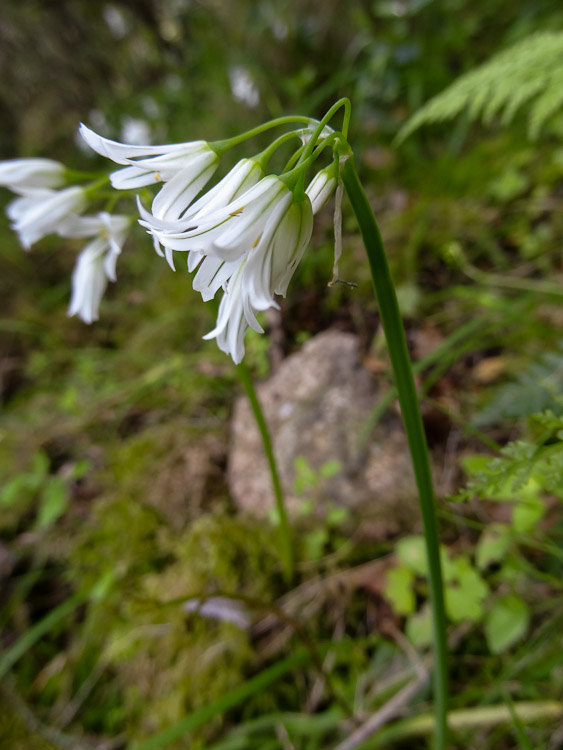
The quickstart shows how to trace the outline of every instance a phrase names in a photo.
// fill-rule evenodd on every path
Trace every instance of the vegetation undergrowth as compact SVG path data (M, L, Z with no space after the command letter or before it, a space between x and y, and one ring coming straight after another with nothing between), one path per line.
M425 748L431 731L428 594L419 528L401 537L364 524L344 505L320 515L312 511L344 466L296 461L295 474L303 509L294 526L297 579L288 587L276 553L276 515L256 518L238 511L228 487L229 423L239 390L232 366L201 339L212 315L201 309L182 272L153 264L140 249L145 240L139 228L125 249L119 290L111 290L99 323L89 328L66 318L67 280L77 246L70 240L61 249L48 240L27 255L17 246L2 214L0 361L0 597L2 701L0 744L12 748L160 747L342 749L350 736L376 717L382 724L356 747ZM452 682L452 748L556 748L563 714L562 473L561 244L563 240L561 112L544 125L541 140L529 141L527 109L504 127L475 125L467 116L416 131L396 149L391 144L407 116L458 77L539 30L562 28L560 15L550 2L457 2L445 14L429 3L404 3L402 16L382 1L330 14L284 4L277 10L241 1L237 17L216 6L182 11L171 3L113 4L125 21L126 35L114 39L94 3L81 19L69 2L47 19L39 1L26 19L17 5L0 10L0 34L17 27L20 39L3 39L15 60L0 60L24 87L25 96L0 86L1 112L18 123L0 134L2 157L72 149L65 134L91 109L109 111L108 133L116 138L127 115L148 121L154 140L185 140L186 129L218 138L226 122L234 134L260 119L255 108L233 102L225 70L245 66L261 92L258 112L272 117L290 110L317 113L336 95L352 95L356 104L357 161L383 233L415 364L426 429L442 494L439 511ZM326 328L353 331L359 338L363 362L382 394L366 421L366 437L394 406L390 374L356 222L345 215L341 278L358 285L327 288L332 260L331 227L319 225L280 320L271 322L272 344L251 340L247 363L257 379L274 374L277 361ZM22 79L23 40L49 34L61 44L84 44L87 52L63 73L69 86L44 85L48 44ZM403 694L397 714L384 718L395 695ZM74 28L74 42L60 30Z

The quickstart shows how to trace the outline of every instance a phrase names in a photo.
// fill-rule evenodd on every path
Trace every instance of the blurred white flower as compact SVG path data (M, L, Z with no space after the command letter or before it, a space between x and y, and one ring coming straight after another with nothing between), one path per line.
M17 232L22 246L27 250L37 241L48 234L56 232L63 220L72 214L79 213L85 209L87 202L84 190L79 187L70 187L60 191L56 191L43 188L32 188L22 191L22 196L9 203L6 209L7 216L12 222L12 229Z
M62 224L58 232L62 237L95 237L92 241L86 245L79 255L72 276L72 294L68 312L69 316L78 315L85 323L90 323L99 318L99 306L108 281L116 281L116 262L121 250L131 221L130 217L109 214L101 211L97 216L71 217Z
M110 177L113 187L120 189L132 189L164 181L165 184L152 202L152 212L156 218L174 220L180 218L195 197L211 177L219 163L219 157L207 142L199 141L177 144L151 146L124 144L101 137L81 123L79 132L92 149L120 164L129 165L124 168L112 173Z
M62 186L65 181L64 173L65 169L64 165L54 160L43 158L23 158L0 162L0 185L10 189L15 192L24 192L28 189L39 188L54 188Z
M232 93L235 100L244 103L251 108L255 108L258 104L260 99L259 92L254 80L247 69L241 66L233 66L229 68L228 74Z
M121 118L121 138L126 143L136 145L141 145L150 142L151 138L151 129L149 123L144 119L125 116Z

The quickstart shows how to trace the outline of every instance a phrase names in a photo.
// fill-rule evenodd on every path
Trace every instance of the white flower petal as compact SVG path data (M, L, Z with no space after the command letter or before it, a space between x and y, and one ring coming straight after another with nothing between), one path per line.
M72 187L59 191L35 191L11 203L8 207L8 215L14 222L12 227L18 234L23 247L27 249L37 241L46 235L56 231L63 220L71 214L81 212L86 206L87 201L84 191L78 187Z
M210 151L199 155L193 158L190 164L181 170L166 183L154 199L152 206L152 212L159 219L178 219L186 210L192 201L212 176L219 162L217 155Z
M26 159L17 159L0 162L0 185L11 189L16 192L30 188L56 188L62 186L65 181L64 173L65 169L64 165L54 160L42 158L28 158Z
M146 146L120 143L100 136L83 124L80 124L79 129L80 135L91 148L101 155L121 164L130 164L132 159L169 154L182 154L187 156L209 146L205 141L198 141L186 143L164 145Z

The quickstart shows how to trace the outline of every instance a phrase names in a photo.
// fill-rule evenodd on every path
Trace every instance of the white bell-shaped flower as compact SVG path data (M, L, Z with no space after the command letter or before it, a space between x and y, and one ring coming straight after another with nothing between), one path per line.
M12 223L12 229L17 232L22 246L27 250L37 241L48 234L56 232L61 224L69 215L82 212L88 203L84 190L79 187L71 187L58 191L41 188L27 189L23 194L7 205L6 212Z
M124 144L100 136L81 123L80 134L89 146L98 153L120 164L129 165L112 173L110 177L113 187L120 189L133 189L161 182L165 183L153 201L152 212L157 219L167 219L174 220L180 218L214 173L219 163L219 156L206 141L197 141L185 143L151 146Z
M0 162L0 186L6 187L17 193L36 188L56 188L62 186L65 181L65 168L63 164L54 160L43 158L24 158Z
M92 241L86 245L79 255L72 276L72 294L68 312L69 316L77 315L87 324L99 319L99 306L109 280L116 281L116 263L132 219L126 216L111 215L103 211L96 216L72 217L60 228L59 235L67 237L95 237Z

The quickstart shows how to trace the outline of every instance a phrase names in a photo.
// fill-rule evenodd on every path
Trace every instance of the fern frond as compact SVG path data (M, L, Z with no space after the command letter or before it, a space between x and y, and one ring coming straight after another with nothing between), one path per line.
M504 125L508 124L523 105L530 104L528 132L531 139L537 138L542 128L550 117L563 107L563 32L546 31L534 34L506 50L498 54L489 61L461 77L443 92L432 99L410 118L398 134L397 141L401 142L422 125L448 120L465 111L470 120L482 119L485 124L489 124L498 116Z

